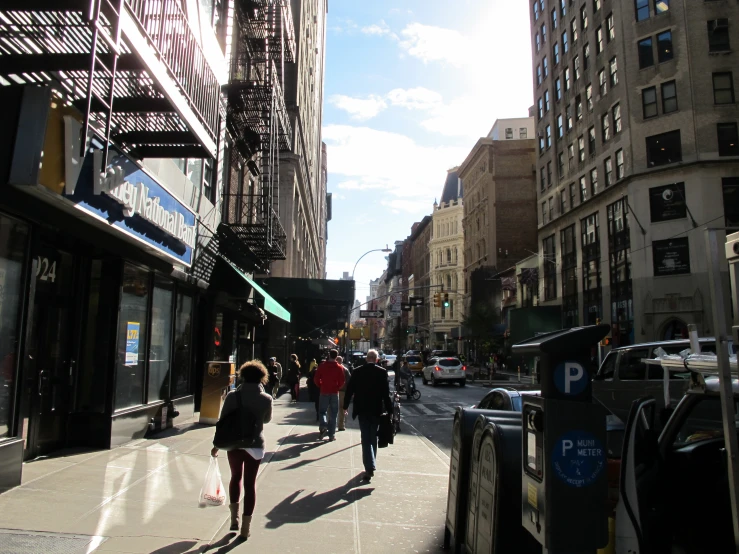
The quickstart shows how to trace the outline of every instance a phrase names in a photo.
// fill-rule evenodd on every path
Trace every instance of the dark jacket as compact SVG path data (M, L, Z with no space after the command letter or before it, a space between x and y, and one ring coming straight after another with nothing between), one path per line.
M392 413L392 405L389 392L388 374L385 369L373 363L367 363L354 370L345 394L343 407L346 411L354 398L352 417L356 419L358 415L372 415L379 416L383 413Z
M291 360L289 363L289 366L287 376L286 383L293 386L299 383L301 374L300 369L297 363Z
M258 438L251 447L254 448L264 448L265 444L263 430L263 425L271 420L272 414L272 396L266 393L261 384L243 383L235 390L230 392L226 397L220 415L221 418L234 411L238 410L238 400L236 395L241 395L241 400L242 408L250 411L253 415L256 421L256 430L258 433Z

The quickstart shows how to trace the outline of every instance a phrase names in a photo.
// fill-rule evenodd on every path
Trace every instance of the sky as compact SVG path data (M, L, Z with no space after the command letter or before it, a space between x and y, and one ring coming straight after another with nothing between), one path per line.
M409 236L412 224L431 214L434 200L440 197L447 170L461 164L478 139L488 134L497 118L526 117L533 102L528 2L514 0L398 0L329 0L323 125L322 132L328 155L328 191L333 194L332 219L328 225L327 270L329 280L341 278L343 272L351 273L357 260L368 250L381 249ZM357 296L362 302L369 293L369 281L380 276L386 266L385 253L373 252L364 257L356 267Z

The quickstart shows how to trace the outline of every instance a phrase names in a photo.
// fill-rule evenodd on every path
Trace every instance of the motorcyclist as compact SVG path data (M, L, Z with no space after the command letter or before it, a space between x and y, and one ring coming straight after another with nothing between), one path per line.
M411 377L411 372L407 361L403 360L400 366L395 373L395 384L396 390L401 387L405 390L407 390L408 383Z

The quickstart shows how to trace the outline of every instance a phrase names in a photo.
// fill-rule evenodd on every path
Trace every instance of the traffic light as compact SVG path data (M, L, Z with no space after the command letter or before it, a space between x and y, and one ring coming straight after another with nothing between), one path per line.
M449 299L449 295L448 293L444 293L444 300L443 305L446 309L447 308L450 306Z
M435 293L434 296L434 306L437 307L441 307L441 294L439 293Z
M605 337L605 338L601 340L601 345L604 346L609 346L611 342L611 338L609 337Z

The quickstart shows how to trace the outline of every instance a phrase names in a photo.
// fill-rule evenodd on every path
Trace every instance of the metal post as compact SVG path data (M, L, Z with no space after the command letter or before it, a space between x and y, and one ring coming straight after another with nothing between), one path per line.
M721 272L721 268L725 266L727 262L723 243L719 244L719 230L706 229L706 236L710 289L712 302L714 331L716 339L721 402L725 443L725 447L728 453L728 477L735 543L735 547L739 553L739 519L738 504L739 492L736 488L739 484L739 448L737 438L736 416L732 382L729 361L729 338L727 326L726 299ZM735 296L739 291L734 291Z

